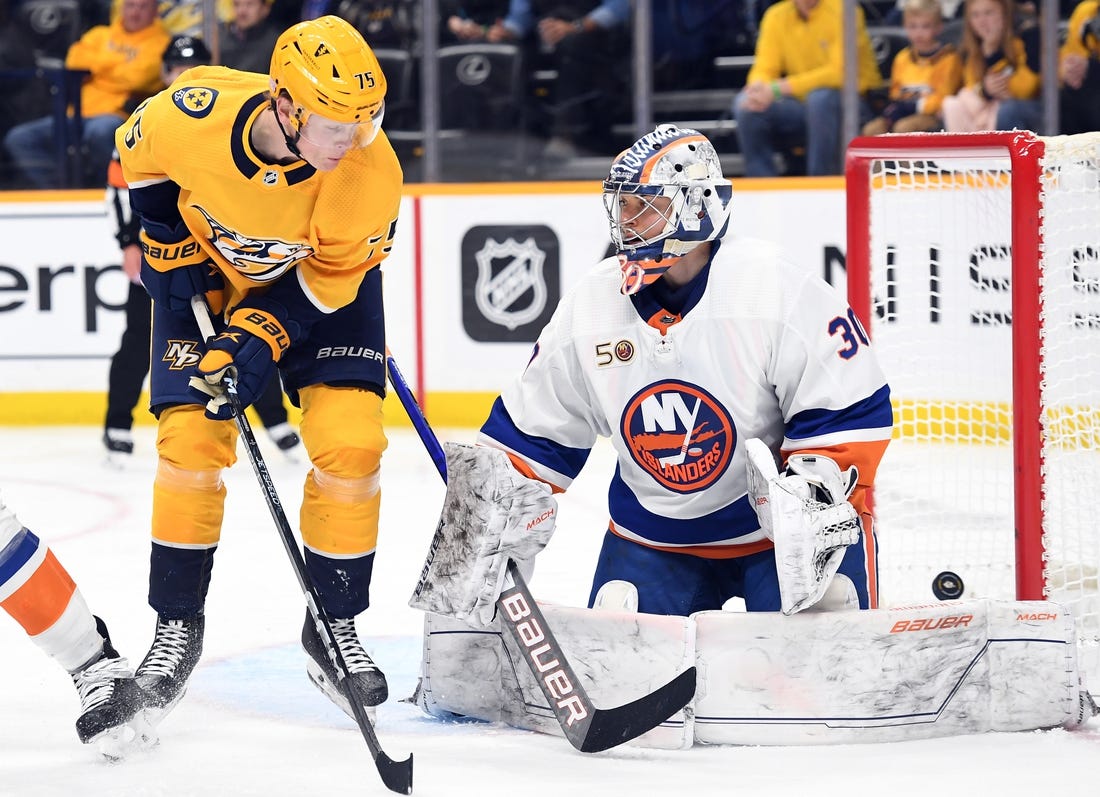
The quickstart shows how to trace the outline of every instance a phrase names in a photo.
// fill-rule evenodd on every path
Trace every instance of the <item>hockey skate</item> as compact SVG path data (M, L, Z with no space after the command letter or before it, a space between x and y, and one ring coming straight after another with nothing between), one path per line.
M294 450L300 445L300 437L289 423L282 423L271 427L267 431L270 438L284 455L291 461L297 461Z
M144 705L144 695L135 682L128 663L112 645L104 622L96 616L96 627L103 639L103 648L99 657L70 674L81 701L81 712L75 723L78 736L83 744L95 744L105 757L117 761L134 744L143 745L155 742L155 735L145 724L140 713Z
M107 464L113 467L123 469L132 459L134 445L132 433L129 429L106 428L102 439L107 453Z
M307 611L302 636L303 647L308 655L307 672L311 681L334 703L353 719L354 715L348 698L357 700L363 707L373 725L375 718L375 707L388 698L388 686L384 675L363 648L355 629L354 618L331 618L330 622L333 634L350 675L350 683L345 682L330 659L311 613Z
M185 693L188 680L201 655L203 642L205 618L200 615L189 619L167 619L158 615L153 644L135 673L135 680L144 693L146 705L145 716L148 722L154 725L173 709Z

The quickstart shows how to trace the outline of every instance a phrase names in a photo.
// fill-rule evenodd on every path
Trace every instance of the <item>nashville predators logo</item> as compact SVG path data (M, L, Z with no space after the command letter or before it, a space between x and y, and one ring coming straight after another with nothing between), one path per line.
M208 115L212 109L219 92L211 88L192 86L185 86L173 92L172 99L176 106L185 113L194 118L202 118Z
M621 433L633 459L661 485L674 492L689 493L705 489L714 483L727 469L734 451L736 438L732 420L728 412L714 397L698 386L675 380L666 380L646 386L628 402L621 419Z
M210 232L207 238L224 260L239 272L254 281L264 283L276 280L296 264L313 254L313 249L307 244L299 242L290 242L279 239L257 239L246 236L221 224L202 208L195 206L209 224Z
M169 370L181 370L197 365L201 358L196 341L182 340L167 340L167 346L161 361L169 363Z

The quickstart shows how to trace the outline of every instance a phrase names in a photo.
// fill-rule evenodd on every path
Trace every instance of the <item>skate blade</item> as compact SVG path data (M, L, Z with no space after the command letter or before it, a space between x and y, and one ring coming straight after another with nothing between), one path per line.
M354 721L355 717L348 699L325 675L323 670L310 658L307 662L307 673L310 680L325 696L342 710L350 718ZM376 706L364 706L363 710L372 726L377 727Z
M142 712L138 712L128 723L107 730L90 739L89 743L94 745L103 758L112 763L121 761L138 752L150 749L159 743L159 738L154 728L147 723Z
M108 452L105 457L104 463L107 468L117 471L126 471L133 460L133 455L119 452Z
M156 706L148 705L139 713L141 717L141 723L152 731L162 722L166 715L171 712L184 696L186 693L186 687L170 701L162 706Z

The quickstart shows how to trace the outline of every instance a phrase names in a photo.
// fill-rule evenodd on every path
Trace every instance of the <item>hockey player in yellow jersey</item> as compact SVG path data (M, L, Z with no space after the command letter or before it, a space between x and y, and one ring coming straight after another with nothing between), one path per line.
M310 679L349 714L348 697L370 708L386 700L388 684L358 639L354 618L368 607L380 507L379 468L386 440L382 427L385 347L380 265L391 249L402 184L400 165L381 127L386 83L373 51L346 21L330 16L296 24L282 34L273 53L270 78L219 67L195 67L137 109L115 137L134 209L141 220L142 281L153 299L151 403L158 420L158 468L154 483L149 601L158 614L154 642L135 675L160 717L177 703L202 650L205 600L221 530L225 492L220 473L235 462L236 431L221 383L234 374L242 403L248 405L279 370L290 401L302 409L301 435L313 466L305 480L300 522L307 566L351 674L349 684L337 677L308 614L303 636ZM208 347L203 342L189 301L203 293L221 332Z

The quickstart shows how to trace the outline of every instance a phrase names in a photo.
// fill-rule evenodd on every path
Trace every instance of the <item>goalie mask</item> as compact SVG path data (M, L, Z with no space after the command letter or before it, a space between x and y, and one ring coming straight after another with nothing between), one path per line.
M367 146L376 136L383 119L386 81L376 56L356 29L338 16L326 16L293 25L279 37L273 52L270 70L272 106L283 91L291 98L293 109L290 115L291 131L283 131L290 149L298 155L296 144L300 137L321 145L349 142L356 146Z
M697 131L666 124L659 126L616 157L603 187L603 199L609 222L611 239L617 251L623 274L621 292L629 296L655 281L680 258L703 243L721 237L728 226L732 185L723 177L718 156L710 141ZM654 222L639 226L639 219L651 209ZM627 195L641 198L641 204L625 202Z

